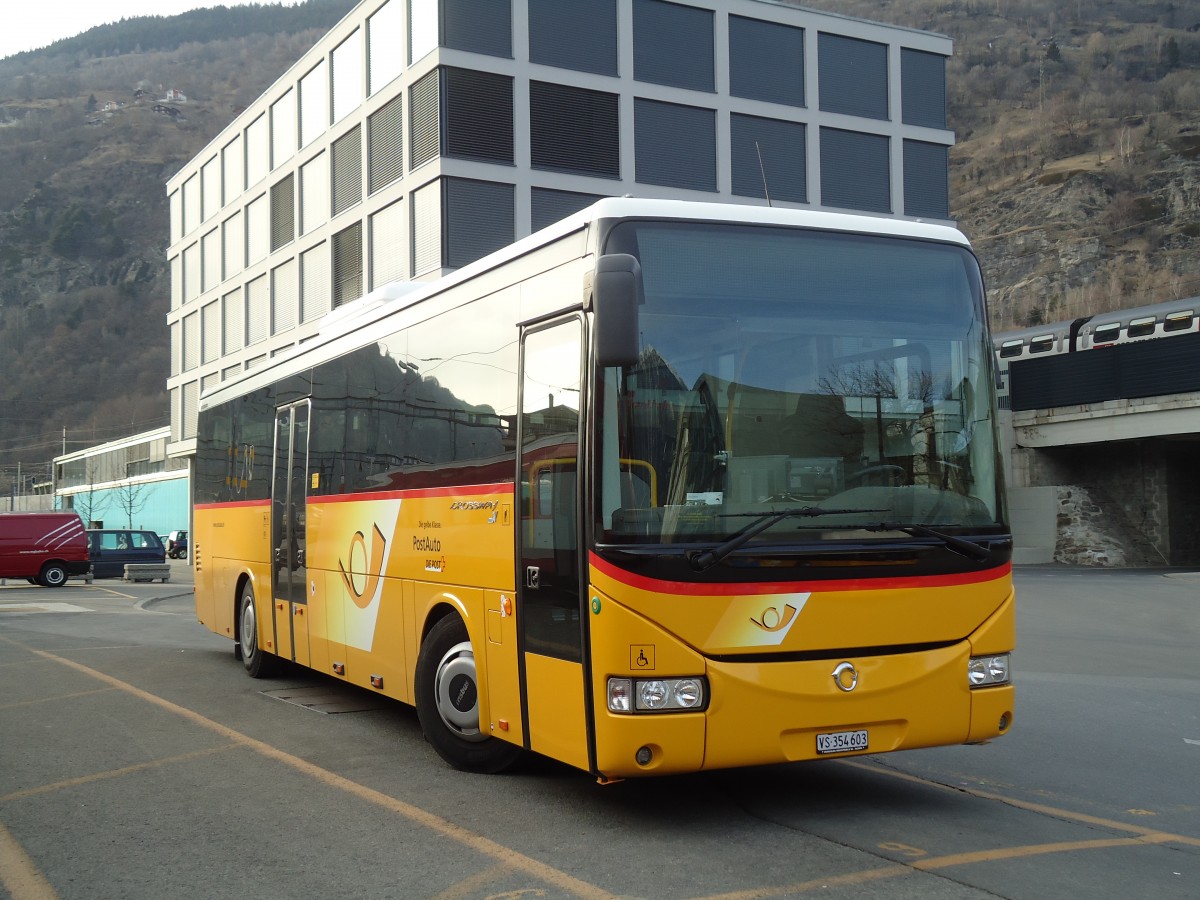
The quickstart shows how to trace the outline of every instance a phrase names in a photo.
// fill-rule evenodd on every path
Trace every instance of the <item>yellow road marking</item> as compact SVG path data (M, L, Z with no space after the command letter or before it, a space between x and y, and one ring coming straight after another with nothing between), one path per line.
M137 772L186 761L222 752L241 745L235 743L225 745L131 765L117 769L94 773L22 790L5 795L0 795L0 802L12 801L81 785L123 776Z
M57 893L4 825L0 823L0 883L8 892L13 900L57 900Z
M513 871L512 867L503 863L498 863L460 881L434 896L431 900L457 900L474 895L477 891L490 883L498 881Z
M88 691L82 691L66 694L15 702L7 704L0 704L0 710L7 710L16 708L79 698L96 694L111 692L114 688L106 687Z
M80 663L47 652L25 647L39 657L50 659L186 719L225 738L233 743L250 749L327 785L392 812L481 854L579 897L611 900L611 893L422 809L350 780L207 718L193 711ZM9 639L0 637L8 643L23 646Z
M979 798L999 802L1009 806L1082 823L1138 835L1144 839L1153 838L1154 843L1168 842L1200 847L1200 838L1176 834L1167 835L1159 830L1033 802L1020 800L1000 794L964 786L949 786L917 776L880 766L840 759L841 764L874 773L922 785L936 787L949 792L962 793Z

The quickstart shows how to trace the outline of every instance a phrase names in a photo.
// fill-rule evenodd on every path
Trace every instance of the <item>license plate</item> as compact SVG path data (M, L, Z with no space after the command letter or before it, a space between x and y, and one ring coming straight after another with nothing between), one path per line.
M819 754L835 753L867 750L868 744L868 730L858 730L816 734L816 749Z

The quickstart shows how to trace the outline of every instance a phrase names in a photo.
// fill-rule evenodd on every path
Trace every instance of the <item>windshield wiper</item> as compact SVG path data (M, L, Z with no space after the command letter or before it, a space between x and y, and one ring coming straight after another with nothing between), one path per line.
M738 513L724 514L720 517L758 516L757 520L748 524L722 543L710 549L689 554L689 562L694 571L705 571L720 562L755 536L781 521L788 518L805 518L844 514L853 514L888 511L884 509L842 508L824 508L808 506L783 509L765 513Z
M864 530L873 532L886 531L899 531L910 535L935 538L943 543L947 548L978 562L983 562L991 559L991 552L989 548L974 542L966 540L920 524L905 524L894 522L880 522L857 526Z

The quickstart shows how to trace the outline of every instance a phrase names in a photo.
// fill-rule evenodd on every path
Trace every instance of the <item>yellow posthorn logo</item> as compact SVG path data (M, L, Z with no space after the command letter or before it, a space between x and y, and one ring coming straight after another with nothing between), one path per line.
M790 604L785 604L782 614L776 607L767 607L760 615L759 620L751 617L751 621L760 628L768 632L773 632L785 631L791 624L797 612L796 608Z
M373 536L367 569L363 576L366 580L360 588L356 583L355 573L347 571L346 565L339 558L339 567L346 589L356 605L361 609L366 609L374 596L382 571L387 541L377 524L373 526ZM364 563L368 558L365 537L361 531L357 531L351 539L349 550L350 567L353 571L356 552L360 553Z

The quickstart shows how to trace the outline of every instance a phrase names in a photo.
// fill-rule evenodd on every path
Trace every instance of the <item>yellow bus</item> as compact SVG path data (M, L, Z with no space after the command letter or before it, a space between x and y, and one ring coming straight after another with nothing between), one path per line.
M995 423L994 372L980 271L966 239L952 227L867 216L676 201L608 199L435 282L397 286L330 313L317 337L205 394L200 402L194 476L194 558L198 620L231 640L250 676L268 676L282 659L415 707L429 743L455 768L496 773L528 751L554 758L605 780L986 741L1010 730L1014 695L1008 664L1015 642L1011 555Z

